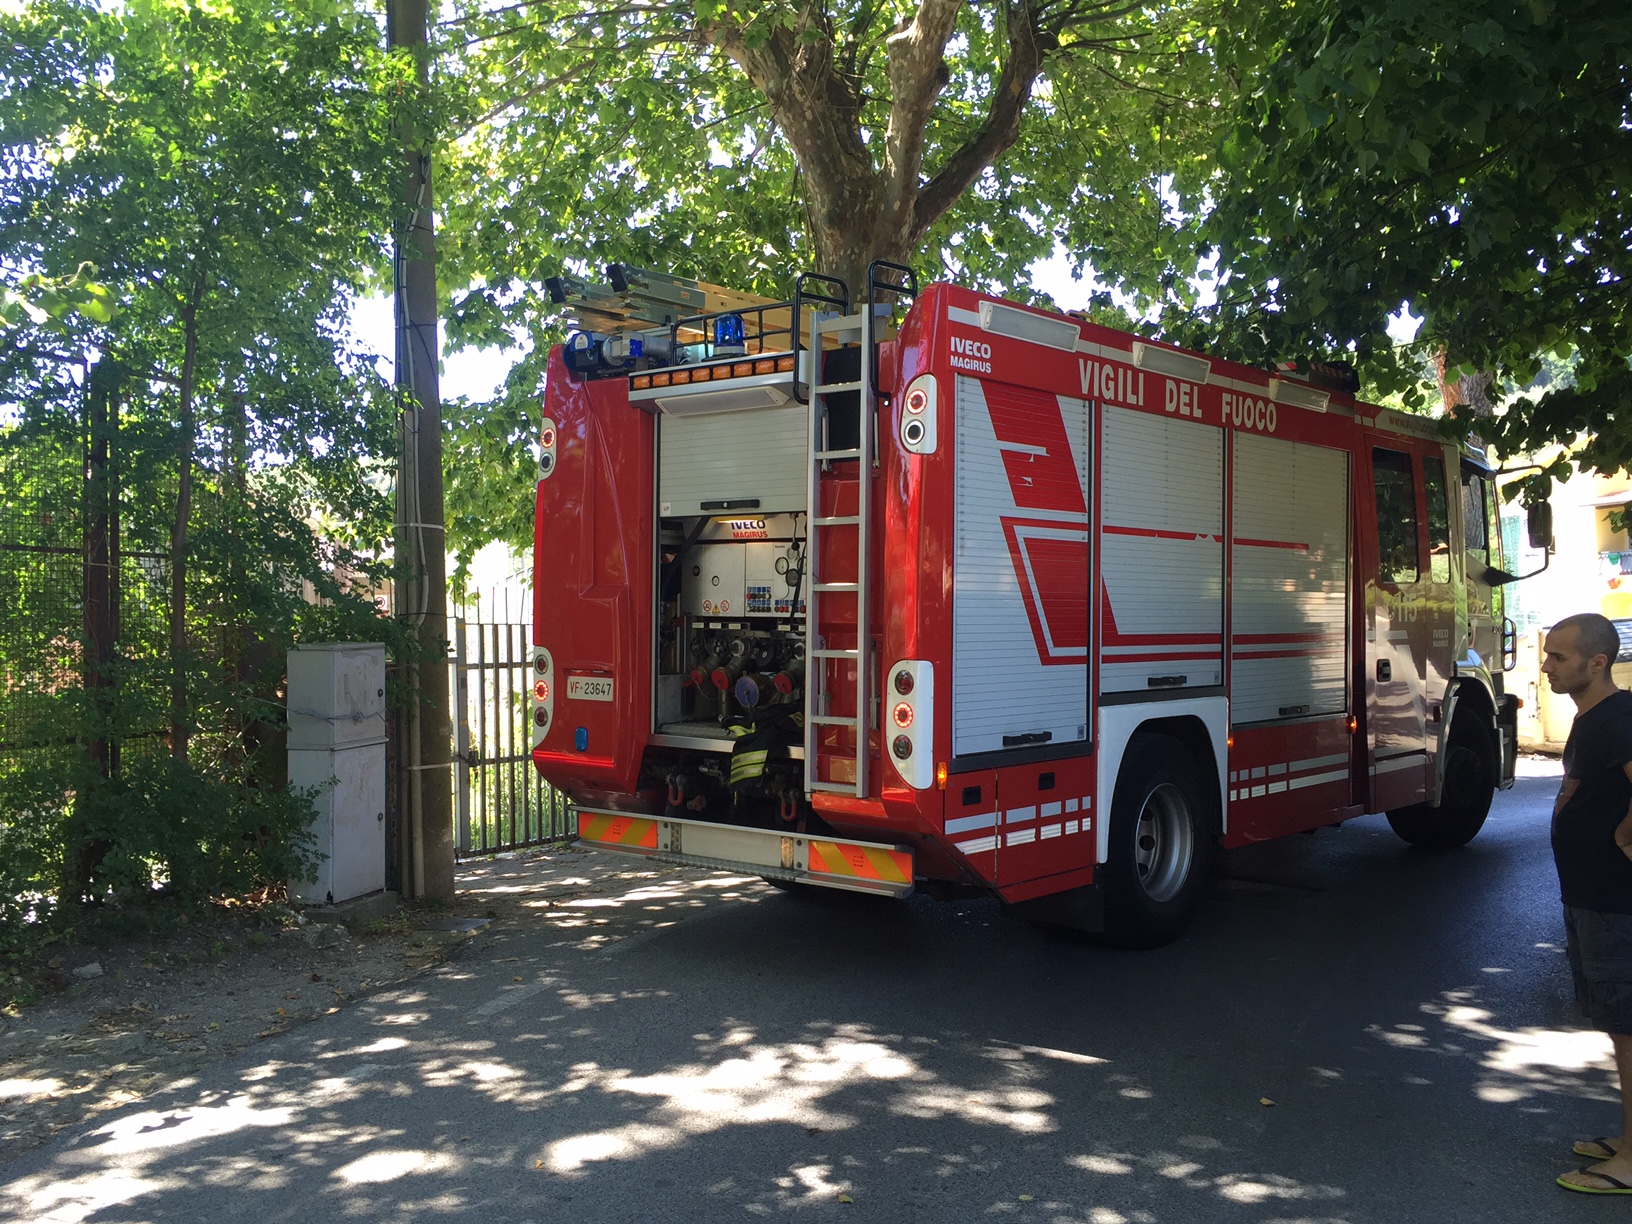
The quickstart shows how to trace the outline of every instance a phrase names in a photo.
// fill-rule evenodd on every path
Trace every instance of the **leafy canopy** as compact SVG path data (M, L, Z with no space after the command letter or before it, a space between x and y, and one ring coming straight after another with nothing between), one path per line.
M544 277L618 261L782 297L805 268L841 275L858 295L866 263L878 257L912 264L924 280L948 277L1029 298L1030 265L1059 249L1148 305L1194 301L1162 189L1165 176L1209 152L1218 108L1211 56L1218 36L1215 0L1008 0L980 6L942 0L709 0L699 5L541 0L499 5L458 0L439 32L440 82L452 131L438 170L440 272L451 295L448 334L453 345L516 345L528 350L496 402L449 411L449 542L463 553L496 536L525 548L532 533L528 411L541 394L545 351L561 334L541 287Z
M1491 371L1511 385L1529 386L1548 355L1578 354L1573 387L1557 386L1480 428L1509 455L1591 431L1582 459L1607 470L1632 465L1632 417L1621 408L1632 396L1632 305L1626 281L1632 244L1632 126L1629 121L1632 21L1618 0L1506 2L1502 0L1302 0L1294 6L1241 7L1243 23L1221 49L1225 70L1240 84L1218 164L1180 179L1200 215L1199 238L1216 249L1221 270L1219 307L1190 331L1191 339L1216 338L1237 355L1260 361L1349 346L1374 387L1414 395L1423 353L1443 350L1450 369ZM1385 333L1387 317L1404 303L1424 319L1414 350L1398 350Z
M28 546L74 547L73 566L52 569L7 562L1 656L16 676L41 674L24 749L0 734L0 887L52 892L58 881L42 879L55 857L69 894L91 881L70 878L84 848L99 845L100 885L119 888L160 877L193 896L244 882L221 865L238 860L274 878L289 869L289 822L265 815L280 769L259 728L276 720L283 649L297 639L390 637L366 589L390 526L395 404L365 355L346 339L348 299L385 266L401 171L393 125L412 95L412 65L385 53L376 19L342 0L134 0L106 6L81 0L27 0L0 13L0 274L10 288L0 308L0 460L9 502L31 509L6 524ZM119 632L109 691L83 687L78 555L91 383L110 389L117 430L107 430L122 538ZM181 692L194 733L188 761L151 763ZM123 772L102 779L75 745L101 739L126 742ZM15 702L20 690L0 681L0 703ZM244 840L258 827L277 835L264 844ZM0 732L18 726L6 704Z

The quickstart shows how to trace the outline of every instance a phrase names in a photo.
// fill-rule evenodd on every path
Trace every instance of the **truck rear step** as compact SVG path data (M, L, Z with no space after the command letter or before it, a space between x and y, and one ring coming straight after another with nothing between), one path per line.
M845 839L817 837L689 820L663 818L578 808L578 842L591 847L642 856L668 863L739 872L839 889L901 897L913 890L913 864L911 851L898 846Z

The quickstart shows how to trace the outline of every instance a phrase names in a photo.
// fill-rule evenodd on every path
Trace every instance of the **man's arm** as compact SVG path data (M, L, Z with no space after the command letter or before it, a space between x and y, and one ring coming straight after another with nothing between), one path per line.
M1579 779L1567 775L1562 779L1559 791L1555 798L1553 813L1555 817L1560 812L1579 786ZM1632 762L1628 762L1627 766L1629 779L1632 779ZM1631 809L1628 814L1632 814Z
M1632 804L1629 804L1628 813L1616 828L1614 836L1615 843L1628 858L1632 860ZM1632 781L1632 761L1628 761L1622 768L1629 780Z

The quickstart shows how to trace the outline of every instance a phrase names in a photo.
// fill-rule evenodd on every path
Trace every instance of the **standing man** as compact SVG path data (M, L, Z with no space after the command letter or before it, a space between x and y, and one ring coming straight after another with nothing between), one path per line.
M1623 1111L1622 1127L1617 1136L1577 1142L1573 1152L1595 1162L1557 1178L1559 1186L1583 1193L1632 1195L1632 694L1615 687L1610 672L1621 645L1613 623L1599 614L1580 614L1561 620L1546 637L1541 668L1554 692L1570 695L1578 709L1564 752L1565 777L1554 805L1552 841L1565 913L1569 956L1578 1004L1589 1023L1610 1035L1619 1077Z

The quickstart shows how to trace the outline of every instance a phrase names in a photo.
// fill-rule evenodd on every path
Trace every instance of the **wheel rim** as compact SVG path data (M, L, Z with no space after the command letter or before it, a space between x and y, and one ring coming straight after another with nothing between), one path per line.
M1154 902L1168 902L1181 891L1189 875L1194 852L1194 835L1188 804L1182 791L1172 783L1163 783L1152 790L1145 800L1135 828L1134 860L1137 877L1144 892Z

